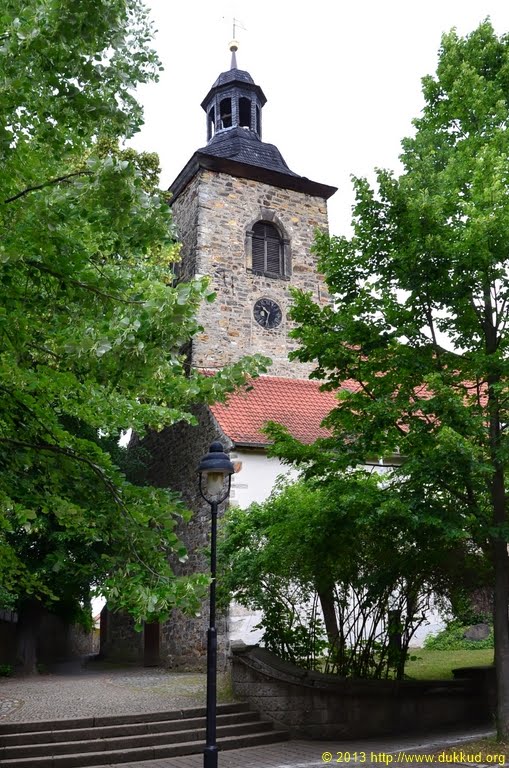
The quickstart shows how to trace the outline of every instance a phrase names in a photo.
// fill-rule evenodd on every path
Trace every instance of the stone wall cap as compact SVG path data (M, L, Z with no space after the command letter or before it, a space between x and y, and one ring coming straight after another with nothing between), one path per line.
M408 693L414 692L424 697L443 696L454 696L467 694L476 695L477 688L472 681L465 679L441 681L437 680L384 680L347 678L300 668L288 661L284 660L265 648L255 646L247 648L240 652L233 650L233 656L238 662L251 668L268 679L281 680L312 688L342 692L370 698L397 694L404 690Z

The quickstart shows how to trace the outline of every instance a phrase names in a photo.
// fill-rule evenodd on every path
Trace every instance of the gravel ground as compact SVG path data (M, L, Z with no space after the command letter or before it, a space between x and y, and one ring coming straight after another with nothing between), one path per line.
M177 673L158 668L98 669L92 664L83 670L79 665L69 666L53 673L23 678L0 678L0 722L12 722L106 715L164 711L205 705L205 674ZM219 701L226 701L231 699L226 692L220 690Z

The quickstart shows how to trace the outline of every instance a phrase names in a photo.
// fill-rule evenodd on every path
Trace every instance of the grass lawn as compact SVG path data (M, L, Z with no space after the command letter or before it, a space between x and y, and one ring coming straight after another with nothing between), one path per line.
M493 661L493 650L449 650L445 651L410 648L409 653L411 660L407 661L405 668L405 674L408 678L419 679L452 679L452 669L460 667L490 665Z

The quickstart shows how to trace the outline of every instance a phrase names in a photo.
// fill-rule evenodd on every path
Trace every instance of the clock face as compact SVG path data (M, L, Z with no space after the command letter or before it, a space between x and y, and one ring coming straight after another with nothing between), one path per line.
M282 321L282 311L279 305L273 300L266 298L260 298L255 304L253 310L254 319L262 327L268 329L273 329L279 326Z

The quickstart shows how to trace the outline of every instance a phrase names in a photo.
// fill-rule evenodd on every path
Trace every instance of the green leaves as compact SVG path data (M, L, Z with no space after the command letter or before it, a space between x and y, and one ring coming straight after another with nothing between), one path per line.
M2 44L0 51L0 66L3 86L0 92L0 132L6 152L10 145L32 144L36 150L36 158L46 145L52 147L51 155L87 145L95 135L106 133L115 136L132 133L139 125L141 112L130 91L135 83L153 79L157 76L158 62L154 52L149 48L150 28L145 9L135 0L100 1L91 5L53 0L9 0L3 3L1 16Z
M349 460L369 455L386 455L398 449L406 456L420 455L422 462L455 434L456 440L449 459L440 451L449 478L458 477L457 499L464 491L464 483L484 497L489 464L507 463L507 393L509 373L507 311L508 292L507 247L509 240L509 101L507 88L509 72L509 37L497 38L488 21L463 40L454 32L444 36L436 77L423 78L426 105L420 118L415 121L416 135L403 141L403 174L397 179L387 171L377 171L377 187L373 190L365 179L355 179L354 235L351 239L319 237L315 246L331 293L336 297L334 307L319 308L305 295L296 296L293 317L299 327L292 333L301 345L295 356L300 360L317 362L314 374L327 388L344 388L340 401L328 421ZM466 462L470 476L456 470L451 455L458 461L460 444L471 446L472 460Z
M452 597L497 573L498 647L508 648L507 601L507 489L509 401L509 170L509 35L497 38L489 21L463 39L454 31L443 37L436 75L423 78L425 106L415 124L415 135L402 141L402 174L397 178L389 171L377 170L374 188L364 179L354 179L353 238L317 236L316 253L335 305L319 308L308 294L295 293L292 316L297 325L292 334L299 346L293 357L316 365L312 375L338 394L338 404L325 421L333 436L312 446L300 446L279 427L268 426L276 454L304 469L305 477L332 484L342 470L382 456L399 464L387 484L397 491L389 505L395 516L387 515L387 500L382 517L404 553L422 558L438 592ZM430 551L422 532L435 544L436 559Z
M92 584L109 596L111 605L131 612L140 621L167 616L174 605L193 613L208 582L206 577L176 578L169 563L187 556L174 530L176 519L189 519L189 513L171 491L134 486L124 475L138 476L142 451L127 453L117 445L121 431L132 428L141 436L148 429L161 429L181 420L192 422L191 405L220 398L263 368L263 359L237 364L215 376L187 375L182 349L199 329L196 316L200 301L213 299L205 277L173 286L172 265L179 257L166 194L158 189L159 165L157 155L119 148L141 123L141 110L132 95L136 85L157 78L159 63L150 46L151 26L139 0L5 0L0 11L0 365L0 588L18 602L29 594L65 613L88 604Z
M252 505L249 510L229 509L224 522L219 550L222 567L220 586L225 604L232 597L243 605L262 611L260 626L264 631L264 642L283 657L311 668L316 665L326 646L323 626L316 616L316 601L320 601L327 634L329 664L342 676L389 677L394 667L402 676L406 645L423 618L430 596L450 597L454 592L456 574L450 564L451 558L463 575L477 571L479 557L462 550L462 541L449 536L449 529L439 510L423 500L410 485L403 484L399 478L386 474L381 482L379 474L360 470L334 471L330 464L321 475L291 483L281 483L265 503ZM390 613L397 613L403 640L402 657L389 653Z

